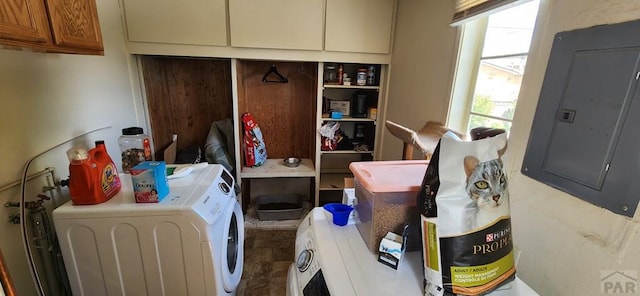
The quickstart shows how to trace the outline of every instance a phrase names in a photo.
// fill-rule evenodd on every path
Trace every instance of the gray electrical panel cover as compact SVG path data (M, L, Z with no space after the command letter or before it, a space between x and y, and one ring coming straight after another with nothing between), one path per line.
M640 52L640 20L626 23L600 26L559 33L555 36L521 172L534 179L564 191L588 202L608 209L612 212L633 217L640 198L640 139L640 93L638 87ZM530 195L535 198L535 191Z

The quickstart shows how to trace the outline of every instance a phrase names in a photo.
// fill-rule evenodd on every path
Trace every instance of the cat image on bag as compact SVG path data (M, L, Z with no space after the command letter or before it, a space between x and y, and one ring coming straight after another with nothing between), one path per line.
M466 191L474 203L475 210L473 215L469 219L469 224L470 230L489 225L502 216L509 216L509 200L506 176L503 171L503 165L500 158L484 162L479 162L479 159L473 156L466 156L464 159L464 166L467 177Z

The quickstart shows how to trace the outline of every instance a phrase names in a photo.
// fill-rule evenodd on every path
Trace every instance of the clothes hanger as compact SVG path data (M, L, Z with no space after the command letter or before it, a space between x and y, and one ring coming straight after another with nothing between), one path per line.
M284 83L288 83L288 79L278 72L278 71L275 65L273 63L272 65L268 71L264 75L262 79L262 82L267 82ZM268 80L267 77L272 73L276 75L279 79L277 80Z

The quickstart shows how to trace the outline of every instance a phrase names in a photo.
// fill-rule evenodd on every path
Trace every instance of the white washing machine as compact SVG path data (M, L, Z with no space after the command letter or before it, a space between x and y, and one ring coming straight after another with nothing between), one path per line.
M160 203L148 204L135 203L130 176L121 174L122 186L121 192L108 201L97 205L75 206L69 202L53 211L53 218L73 294L90 296L109 295L234 295L242 274L244 238L244 219L234 191L234 178L220 165L209 165L194 171L185 177L169 180L170 193Z
M298 228L295 246L296 261L289 267L287 283L287 296L329 295L352 296L350 295L369 296L379 295L384 296L393 295L422 296L423 273L421 267L421 256L420 251L408 252L403 255L397 271L377 261L376 255L370 252L355 225L337 226L332 223L332 214L320 207L316 207L304 219ZM513 281L488 294L492 296L532 296L539 295L517 277Z

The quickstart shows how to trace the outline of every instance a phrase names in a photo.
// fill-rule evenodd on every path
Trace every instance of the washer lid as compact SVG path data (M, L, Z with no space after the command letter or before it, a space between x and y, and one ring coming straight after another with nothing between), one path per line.
M423 295L423 275L421 251L406 252L401 260L397 271L377 261L377 255L370 252L355 225L338 226L333 224L331 214L320 207L315 207L309 215L311 222L310 232L315 239L313 244L316 249L317 256L320 258L324 276L331 293L337 295L353 295L341 291L355 291L355 295ZM514 280L487 294L493 296L530 296L539 295L524 282L516 276ZM340 266L336 266L331 263L341 261ZM347 272L348 276L343 276L343 270Z
M397 271L377 261L377 255L370 252L355 225L338 226L333 224L331 214L322 208L314 208L311 213L313 220L311 224L311 230L315 238L316 251L321 261L321 265L325 279L330 290L335 294L346 289L337 287L347 284L351 285L355 295L422 295L422 270L420 266L421 256L420 252L409 252L404 254ZM331 261L342 263L340 269L344 269L347 273L346 277L340 275L341 272L333 272Z
M74 205L69 201L53 211L54 218L86 218L113 217L146 216L175 214L181 211L191 211L191 207L202 197L205 196L210 185L214 183L224 169L221 165L214 164L194 171L185 177L169 180L169 194L162 199L159 203L136 203L133 193L133 189L130 175L126 174L120 174L120 178L122 183L120 192L106 202L94 205ZM217 198L213 198L212 202L220 202Z

